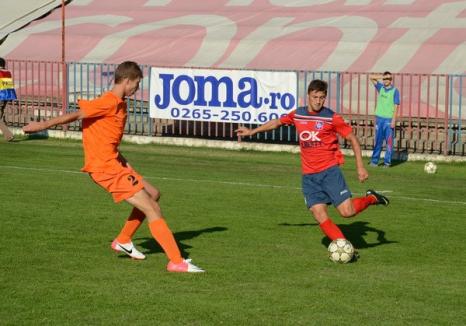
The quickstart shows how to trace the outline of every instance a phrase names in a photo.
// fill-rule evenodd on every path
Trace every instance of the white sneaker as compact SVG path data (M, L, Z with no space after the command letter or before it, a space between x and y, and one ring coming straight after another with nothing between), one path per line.
M127 243L123 244L119 243L116 239L111 243L111 248L117 252L122 252L134 259L142 260L146 258L145 255L136 249L132 242Z
M201 273L206 271L202 269L201 268L191 263L192 259L182 259L184 260L180 263L176 264L170 261L167 266L167 270L170 272L175 272L194 273Z

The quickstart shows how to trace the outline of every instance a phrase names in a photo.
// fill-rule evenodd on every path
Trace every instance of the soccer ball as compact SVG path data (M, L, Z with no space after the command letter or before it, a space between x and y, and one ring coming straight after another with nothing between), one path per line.
M424 171L429 174L433 174L436 173L437 167L437 165L435 163L431 162L427 162L424 166Z
M332 241L328 247L329 256L330 260L336 263L347 263L353 259L354 253L354 248L352 244L348 240L344 239L337 239Z

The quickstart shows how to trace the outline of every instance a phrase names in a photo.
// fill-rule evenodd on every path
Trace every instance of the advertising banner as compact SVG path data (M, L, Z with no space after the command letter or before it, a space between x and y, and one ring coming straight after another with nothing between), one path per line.
M264 71L224 70L179 68L164 68L152 67L150 85L150 117L164 119L261 124L272 119L278 118L296 108L297 100L297 72Z

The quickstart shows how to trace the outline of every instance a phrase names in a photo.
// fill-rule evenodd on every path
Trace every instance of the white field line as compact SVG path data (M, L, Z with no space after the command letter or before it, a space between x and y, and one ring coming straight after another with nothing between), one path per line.
M260 188L289 189L294 190L301 190L301 187L284 186L278 185L262 184L243 182L226 181L202 179L178 178L170 177L148 176L143 177L147 179L152 179L172 181L190 182L203 183L210 183L227 185L240 186L246 186ZM71 170L51 169L44 168L28 167L13 166L5 165L0 165L0 168L8 169L27 170L32 171L47 172L51 172L56 173L58 172L70 174L88 174L83 172ZM420 198L404 196L396 196L390 195L390 198L395 198L407 200L418 201L422 201L436 203L466 205L466 202L458 201L451 201L441 200L426 198ZM394 193L390 190L377 190L377 192L384 193ZM362 195L364 194L353 193L356 195Z

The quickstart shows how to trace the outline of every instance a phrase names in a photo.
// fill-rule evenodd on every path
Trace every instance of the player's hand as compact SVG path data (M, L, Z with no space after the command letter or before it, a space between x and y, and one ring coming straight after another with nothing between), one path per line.
M360 169L359 167L357 171L358 173L358 178L361 183L368 179L368 175L369 176L367 171L364 167L360 167Z
M32 122L31 122L22 128L23 132L26 133L32 133L40 131L46 129L45 123L42 121L38 122L34 121Z
M243 136L241 137L248 136L252 135L252 130L243 126L242 126L235 130L235 132L236 132L238 136Z

